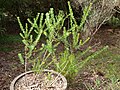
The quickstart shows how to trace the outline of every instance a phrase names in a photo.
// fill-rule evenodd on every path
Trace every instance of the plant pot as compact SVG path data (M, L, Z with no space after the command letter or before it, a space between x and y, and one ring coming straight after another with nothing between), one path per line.
M10 88L10 90L65 90L67 87L67 81L65 77L59 73L56 72L52 70L43 70L41 73L37 74L33 73L33 71L29 71L21 74L14 79L11 83Z

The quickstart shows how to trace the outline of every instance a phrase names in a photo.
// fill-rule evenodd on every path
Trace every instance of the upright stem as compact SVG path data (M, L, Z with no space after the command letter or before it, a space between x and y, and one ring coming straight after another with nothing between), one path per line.
M27 70L27 61L28 63L27 57L27 53L28 49L25 45L25 73Z
M25 63L25 69L24 67L25 71L26 72L27 72L27 68L28 58L27 54L28 50L27 46L25 46L25 53L24 51L25 55L25 60L24 65ZM25 77L26 87L28 86L27 80ZM26 73L25 76L26 77Z

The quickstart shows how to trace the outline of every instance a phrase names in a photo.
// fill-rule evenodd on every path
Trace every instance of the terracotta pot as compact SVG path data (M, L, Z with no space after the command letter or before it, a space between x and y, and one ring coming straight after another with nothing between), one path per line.
M67 81L65 77L59 73L52 70L44 70L43 73L48 73L48 72L55 75L56 77L59 76L61 81L62 81L62 85L61 89L56 89L57 90L66 90L67 86ZM12 81L10 86L10 90L16 90L15 87L16 84L19 80L27 75L32 74L33 73L34 75L33 71L29 71L24 73L23 73L18 76ZM31 88L30 90L32 90ZM47 90L49 90L48 88ZM53 80L53 82L54 82L54 81ZM46 89L45 88L45 90L46 90ZM50 88L50 90L51 90L51 89ZM54 89L54 90L55 90L55 89Z

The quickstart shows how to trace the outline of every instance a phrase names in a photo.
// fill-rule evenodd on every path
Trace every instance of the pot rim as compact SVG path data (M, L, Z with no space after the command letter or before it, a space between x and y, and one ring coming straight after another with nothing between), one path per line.
M25 72L21 74L14 78L15 79L11 82L10 86L10 90L16 90L14 88L15 84L20 78L25 76L27 74L33 73L33 71L29 71ZM53 70L49 70L45 69L45 70L42 71L45 72L51 72L55 74L58 74L62 79L64 83L63 89L61 90L65 90L67 87L67 81L65 77L61 74Z

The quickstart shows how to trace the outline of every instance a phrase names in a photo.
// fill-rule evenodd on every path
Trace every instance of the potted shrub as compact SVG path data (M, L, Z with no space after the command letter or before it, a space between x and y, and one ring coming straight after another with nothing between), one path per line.
M82 29L90 10L92 4L84 9L80 24L77 24L77 23L73 15L73 12L69 2L68 1L69 12L66 16L63 11L58 11L60 12L56 15L55 16L54 12L52 7L49 12L48 11L45 15L42 13L38 13L38 15L33 20L27 19L28 23L26 23L23 28L23 26L18 16L18 20L19 24L22 31L20 34L23 40L22 41L25 45L23 54L19 53L18 56L21 62L21 63L25 65L25 73L22 74L14 79L12 83L11 82L10 90L65 90L67 87L67 81L71 81L76 77L79 72L79 71L85 64L89 60L104 50L99 51L96 53L88 55L84 60L80 61L79 60L82 56L86 54L90 48L89 46L85 51L80 51L80 55L77 55L76 51L79 51L80 47L84 45L89 39L89 38L84 41L80 39L80 35L81 31L80 30ZM67 17L68 22L68 26L65 26L64 23L66 19ZM32 70L31 72L31 68L32 66ZM66 76L67 80L65 79Z
M55 36L56 28L58 29L62 28L63 23L65 16L64 16L62 11L57 15L56 16L56 21L52 7L49 12L45 14L46 18L44 19L43 20L44 14L42 13L38 13L38 15L32 20L28 19L28 23L25 24L25 29L23 26L18 16L18 18L17 18L21 29L22 31L22 33L20 33L20 37L21 36L23 40L22 41L24 44L24 53L19 53L18 56L22 64L24 64L25 68L25 73L23 73L15 78L12 82L10 88L10 90L65 90L67 87L67 81L65 77L59 72L59 73L52 70L51 69L53 65L52 65L54 61L52 60L54 60L52 56L55 52L56 51L55 49L58 45L60 42L55 40ZM41 42L41 38L44 37L45 37L43 42ZM57 44L53 44L53 42L57 42ZM31 68L32 66L32 70L31 72ZM61 17L59 16L62 15ZM42 36L43 35L45 36ZM51 70L48 70L49 69Z

